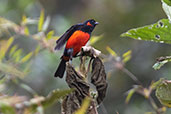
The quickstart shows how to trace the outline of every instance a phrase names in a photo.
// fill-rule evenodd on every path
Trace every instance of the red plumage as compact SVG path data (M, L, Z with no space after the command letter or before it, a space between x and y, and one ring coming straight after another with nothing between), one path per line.
M79 53L83 45L84 47L88 41L90 37L90 34L79 30L77 30L77 32L76 30L68 40L65 48L67 49L72 48L73 48L73 55L71 56L75 56L78 52Z

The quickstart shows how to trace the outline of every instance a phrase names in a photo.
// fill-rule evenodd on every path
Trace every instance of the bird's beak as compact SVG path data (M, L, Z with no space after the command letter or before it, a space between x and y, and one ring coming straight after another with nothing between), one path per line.
M99 23L100 22L95 22L95 25L98 25Z

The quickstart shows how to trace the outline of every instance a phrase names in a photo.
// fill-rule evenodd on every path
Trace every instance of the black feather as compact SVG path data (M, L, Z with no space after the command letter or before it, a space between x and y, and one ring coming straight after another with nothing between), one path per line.
M62 78L64 74L66 67L66 61L63 59L62 59L56 71L54 76L57 77Z

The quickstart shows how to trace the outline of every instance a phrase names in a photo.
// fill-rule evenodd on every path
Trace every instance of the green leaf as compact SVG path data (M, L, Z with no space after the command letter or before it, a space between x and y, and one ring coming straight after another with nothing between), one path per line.
M130 90L129 89L128 94L126 98L125 102L128 103L133 95L136 91L136 88L134 88Z
M19 62L19 61L21 57L22 50L20 49L18 49L12 56L12 57L16 63Z
M168 60L163 60L165 61L158 62L153 65L153 67L155 70L159 70L162 66L168 62Z
M171 56L165 56L167 57L162 57L158 58L157 62L153 65L153 67L155 70L159 70L163 65L169 62L171 62Z
M171 80L164 80L166 81L162 81L164 82L158 86L156 90L156 95L159 100L161 103L162 104L165 106L170 107L171 109Z
M33 112L31 113L36 112L37 109L40 104L44 107L43 108L49 107L50 106L57 102L57 101L63 97L64 97L73 91L73 89L70 89L66 90L54 90L46 97L38 97L31 99L28 103L29 107L30 105L29 110Z
M30 33L28 27L24 27L24 31L25 35L29 35Z
M153 89L157 88L164 80L164 78L161 78L161 79L151 84L150 87Z
M16 105L15 104L19 103L23 103L26 99L26 97L22 96L16 96L18 95L11 96L5 95L1 95L0 100L0 113L3 114L15 114L16 113L14 108L12 108Z
M79 109L73 114L86 114L88 108L90 104L91 99L87 97L86 97L83 102L80 108L81 109Z
M113 57L117 57L117 56L116 52L109 47L108 45L106 48L106 49Z
M0 85L4 83L6 79L4 77L6 76L4 74L0 76Z
M67 90L54 90L47 96L45 101L42 102L42 105L45 107L49 106L53 104L59 100L61 98L67 95L72 92L73 92L73 89L69 89Z
M30 72L31 62L29 62L29 64L28 62L23 70L24 73L27 74Z
M52 38L54 34L54 33L53 29L52 31L48 32L46 36L47 41L48 40Z
M12 43L13 43L14 39L13 37L12 37L7 40L9 41L4 42L0 48L0 62L4 57L5 55Z
M32 57L33 53L34 52L31 52L29 53L24 57L21 59L20 63L23 63L27 61Z
M41 10L39 21L38 26L38 30L39 32L42 31L44 22L44 10Z
M14 53L18 47L19 46L15 45L10 49L9 54L9 56L13 56L11 55L14 54Z
M161 1L167 4L167 5L171 6L171 0L163 0Z
M123 64L124 63L128 62L131 58L132 51L130 50L128 51L122 55L123 59L122 62L123 60Z
M5 84L6 78L3 77L5 77L4 73L3 75L0 75L0 93L5 90L6 86Z
M27 21L27 18L24 14L22 17L21 25L24 25L22 26L26 25Z
M171 21L171 1L169 0L162 0L162 5L163 9L165 12L169 20Z
M13 107L3 103L0 103L0 112L4 114L16 114L15 111L15 109Z
M0 71L6 74L14 75L15 76L24 77L25 74L17 69L11 65L10 65L3 63L0 62Z
M171 29L171 25L168 19L163 19L154 24L145 26L144 27L140 27L135 29L132 29L128 31L125 33L121 34L121 37L129 37L139 40L154 41L154 42L165 43L171 44L171 31L170 33Z
M38 54L41 48L40 45L38 45L35 50L34 53L36 56Z
M20 86L21 87L26 90L30 93L35 96L39 94L35 93L37 92L35 91L29 86L23 83L21 83Z

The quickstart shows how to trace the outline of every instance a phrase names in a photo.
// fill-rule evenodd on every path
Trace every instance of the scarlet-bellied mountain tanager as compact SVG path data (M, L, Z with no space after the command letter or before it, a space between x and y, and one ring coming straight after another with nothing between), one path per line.
M57 50L61 49L63 45L67 42L65 47L64 52L61 58L61 61L56 71L54 76L62 78L64 74L66 66L66 62L72 59L72 57L76 57L77 55L80 51L83 45L84 47L89 40L91 35L91 33L95 27L98 23L94 19L90 19L84 22L85 23L80 23L72 26L56 41L56 45L55 50Z

